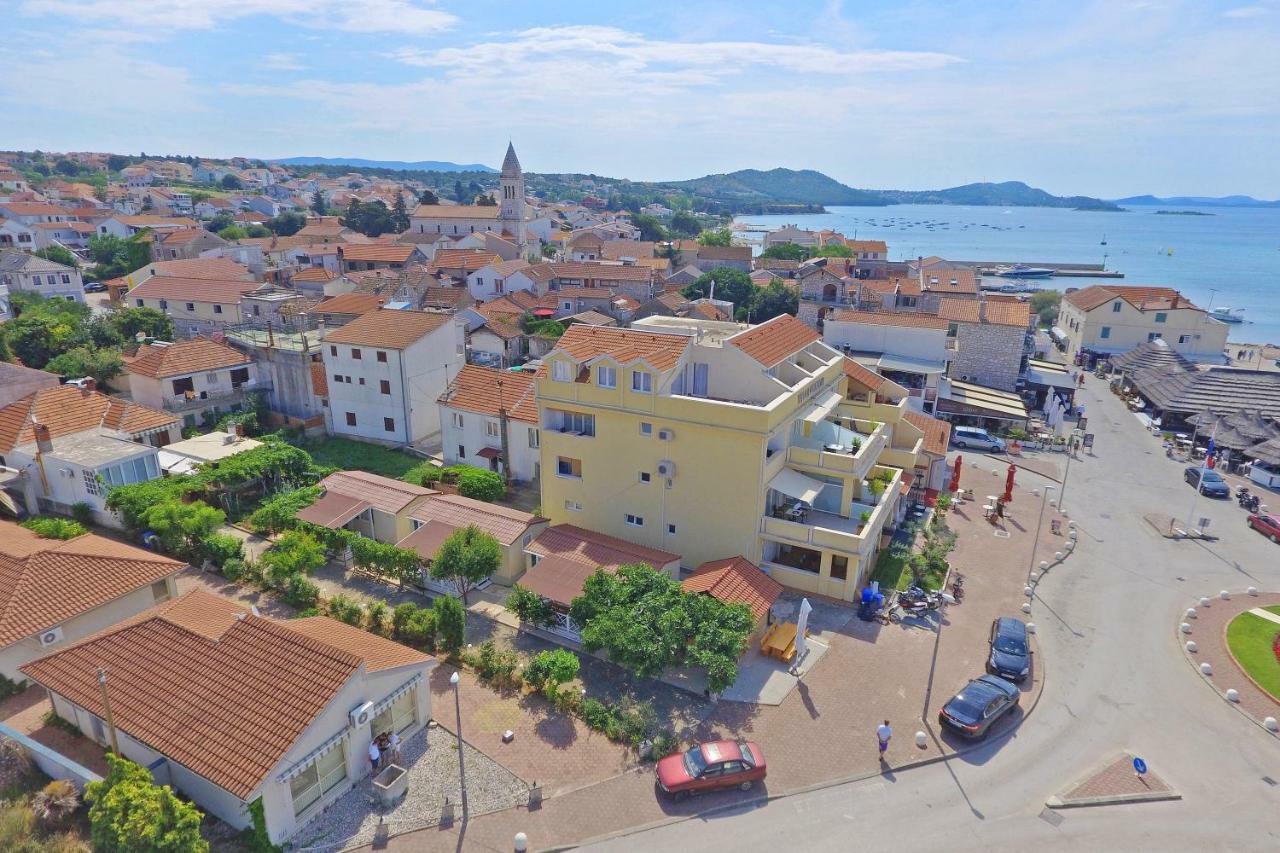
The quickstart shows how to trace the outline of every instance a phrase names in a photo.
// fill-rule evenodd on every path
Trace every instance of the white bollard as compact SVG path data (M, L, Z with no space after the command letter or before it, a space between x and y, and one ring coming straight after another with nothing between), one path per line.
M1038 572L1033 572L1029 575L1029 579L1034 582L1038 580L1040 576Z
M1206 661L1201 663L1199 667L1202 674L1206 676L1212 676L1212 667L1210 663Z
M1191 634L1192 628L1190 624L1186 622L1182 622L1180 626L1180 630L1185 634Z
M1186 641L1186 650L1191 653L1197 652L1198 648L1197 644L1193 641Z
M1186 618L1191 619L1196 618L1197 614L1195 608L1188 608L1185 612Z
M1078 532L1073 528L1069 531L1068 535L1071 540L1076 540L1078 537Z
M1040 561L1039 567L1042 572L1049 568L1049 561Z
M1061 562L1064 557L1064 552L1055 552L1054 557L1055 562Z
M1070 521L1069 522L1069 528L1074 531L1076 528L1076 523L1074 520Z
M1056 499L1050 499L1049 504L1052 507L1057 507L1058 503Z
M927 742L927 734L923 731L917 731L915 734L915 740L917 747L922 749L926 748Z
M1032 490L1032 494L1035 498L1040 496L1040 489L1036 488Z
M1239 694L1237 690L1232 688L1225 691L1225 696L1229 702L1239 703Z
M1264 719L1263 724L1268 730L1273 732L1280 731L1280 724L1275 717L1268 716Z
M527 835L523 832L517 832L514 836L513 842L516 853L524 853L527 849L528 842Z
M1022 612L1026 614L1030 614L1032 608L1030 603L1024 603L1021 607Z
M1230 600L1230 593L1226 590L1220 590L1219 597L1223 600Z
M1200 597L1199 602L1200 606L1204 607L1208 607L1210 604L1210 599L1206 597Z
M1258 596L1258 588L1250 586L1252 587L1248 587L1247 592L1250 596Z
M1065 551L1069 552L1073 550L1075 546L1075 541L1068 541L1063 545Z
M1036 633L1036 626L1034 622L1030 622L1026 623L1026 632L1032 634Z
M1033 587L1029 586L1024 586L1024 595L1028 597L1032 597L1034 593Z

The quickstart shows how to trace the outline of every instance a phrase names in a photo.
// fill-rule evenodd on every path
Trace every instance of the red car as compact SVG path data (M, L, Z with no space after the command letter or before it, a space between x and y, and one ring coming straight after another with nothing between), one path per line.
M766 777L766 764L760 748L753 742L721 740L699 744L686 752L673 754L660 760L655 767L658 788L675 798L682 799L690 794L735 786L745 791Z
M1268 537L1272 542L1280 544L1280 517L1274 515L1252 514L1247 517L1247 523L1250 527Z

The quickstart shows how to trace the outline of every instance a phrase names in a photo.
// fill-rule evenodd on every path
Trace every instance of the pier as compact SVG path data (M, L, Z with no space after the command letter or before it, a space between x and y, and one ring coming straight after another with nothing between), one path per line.
M995 276L998 268L1013 266L1019 263L1034 267L1055 269L1054 277L1103 278L1120 279L1124 278L1124 273L1118 271L1105 269L1103 264L1064 263L1029 261L953 261L953 262L973 267L978 274L986 276Z

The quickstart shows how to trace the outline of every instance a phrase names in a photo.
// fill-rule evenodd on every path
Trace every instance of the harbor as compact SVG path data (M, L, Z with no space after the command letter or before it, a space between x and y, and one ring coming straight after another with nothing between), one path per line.
M984 261L954 261L958 263L973 267L978 274L985 276L996 276L1003 270L1018 266L1025 266L1052 270L1051 274L1041 277L1046 278L1091 278L1124 279L1124 272L1106 269L1102 264L1042 262Z

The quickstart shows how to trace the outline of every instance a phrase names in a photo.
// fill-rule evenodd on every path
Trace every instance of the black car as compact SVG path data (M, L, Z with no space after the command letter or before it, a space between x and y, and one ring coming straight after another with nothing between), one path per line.
M1001 678L991 675L983 675L969 683L939 711L939 721L965 737L975 739L985 737L994 723L1002 716L1018 705L1020 696L1018 688Z
M1031 660L1026 627L1022 621L1008 617L1000 617L993 621L990 638L990 651L987 667L988 672L1016 682L1022 682L1029 673Z
M1206 468L1202 470L1199 466L1193 466L1185 469L1184 474L1185 481L1194 486L1198 486L1201 494L1211 497L1226 498L1230 497L1230 487L1215 470Z

